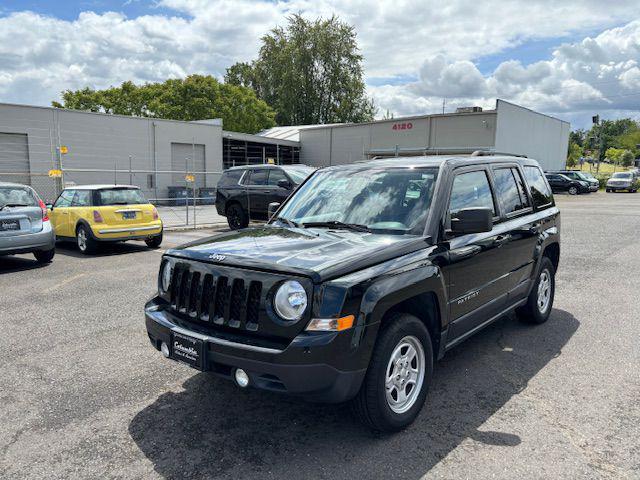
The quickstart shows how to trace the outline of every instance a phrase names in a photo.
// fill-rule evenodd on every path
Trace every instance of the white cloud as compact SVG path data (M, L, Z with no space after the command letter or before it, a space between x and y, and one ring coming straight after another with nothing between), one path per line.
M0 17L0 100L43 105L58 97L61 90L89 86L100 88L130 80L137 82L154 81L196 73L210 73L221 77L227 67L236 61L256 58L261 36L278 24L284 24L286 15L299 12L310 18L335 14L355 26L365 62L366 77L419 78L410 84L369 87L383 111L388 108L397 115L439 110L443 96L450 106L472 103L491 105L497 95L550 113L567 113L596 107L625 112L639 105L632 93L640 89L640 25L636 20L616 29L610 27L640 17L638 1L601 2L596 0L486 1L459 0L448 2L405 0L371 2L367 0L160 0L157 4L177 14L153 14L130 19L121 14L84 12L70 22L26 11ZM485 78L473 62L479 58L504 52L528 41L554 38L589 31L603 32L578 43L560 45L547 60L525 66L516 60L502 63Z

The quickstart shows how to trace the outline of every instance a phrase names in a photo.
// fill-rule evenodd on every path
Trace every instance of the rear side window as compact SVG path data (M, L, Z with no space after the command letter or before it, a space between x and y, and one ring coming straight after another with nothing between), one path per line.
M7 206L38 206L38 202L32 191L26 188L17 186L0 186L0 207Z
M459 174L454 179L453 186L450 199L449 210L451 217L455 218L458 212L465 208L490 208L495 216L496 211L494 204L491 188L485 171L475 171Z
M229 170L231 171L224 172L220 180L219 186L223 187L228 186L233 186L238 184L245 170Z
M538 208L552 204L552 194L539 168L535 166L524 166L523 168L526 179L531 191L534 205Z
M504 213L507 215L529 207L529 201L524 188L524 184L517 169L513 168L499 168L494 170L494 174L496 185L497 195L504 209Z

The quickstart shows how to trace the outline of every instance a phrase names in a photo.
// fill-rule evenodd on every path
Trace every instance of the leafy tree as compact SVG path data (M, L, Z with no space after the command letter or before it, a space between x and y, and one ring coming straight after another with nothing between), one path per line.
M623 166L628 167L633 165L635 157L634 157L633 153L629 150L624 150L624 151L620 158L620 162Z
M569 145L567 159L566 163L567 167L572 167L576 166L579 160L583 155L583 150L580 145L576 143L570 142Z
M347 122L359 122L372 120L375 113L373 102L367 97L363 79L362 56L359 52L354 28L334 17L309 21L298 15L291 15L285 28L277 27L263 37L258 59L249 64L237 63L229 68L225 77L226 83L253 88L257 96L275 108L277 124L284 125Z
M613 120L605 120L601 121L600 125L593 125L585 139L585 144L589 150L599 150L599 156L600 160L605 158L607 150L611 147L620 147L617 139L631 131L638 129L638 124L633 120L628 118Z
M606 150L605 156L608 159L613 163L617 165L621 163L620 162L621 158L625 151L625 150L612 147L611 147Z
M640 128L636 128L631 130L630 130L616 138L616 146L629 150L635 155L640 154L640 148L637 146L640 145Z
M257 98L253 90L242 86L223 84L211 76L192 75L182 79L170 79L160 83L149 83L137 86L131 82L125 82L119 87L113 87L103 90L95 90L88 88L76 91L68 90L62 93L63 104L52 102L53 107L76 109L115 114L130 115L189 121L216 118L222 118L224 127L230 130L252 133L274 126L275 111L263 101Z

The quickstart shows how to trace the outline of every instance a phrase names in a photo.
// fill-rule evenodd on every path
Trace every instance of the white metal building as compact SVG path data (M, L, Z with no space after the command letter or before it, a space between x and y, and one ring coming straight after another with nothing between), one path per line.
M559 169L565 166L570 127L569 123L498 99L494 110L469 109L470 111L409 117L358 124L341 124L300 127L297 132L301 146L300 162L308 165L323 166L348 163L381 156L470 153L476 150L485 150L522 155L538 160L545 169ZM263 135L278 137L284 133L289 138L294 138L295 127L278 127L261 133Z

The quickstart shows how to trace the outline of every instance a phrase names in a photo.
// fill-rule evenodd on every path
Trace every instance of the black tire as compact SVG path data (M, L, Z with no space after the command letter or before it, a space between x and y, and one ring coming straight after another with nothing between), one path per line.
M55 255L55 248L52 249L44 251L40 250L41 251L34 251L33 254L36 259L37 262L41 264L46 264L51 262Z
M570 186L572 187L569 187L568 192L571 195L576 195L580 192L578 192L578 188L574 186Z
M87 227L83 225L78 225L76 232L76 244L81 253L88 255L92 254L96 252L98 247L97 242L92 236L91 233Z
M608 189L608 188L604 190L608 193L612 192L611 191L611 189Z
M248 227L249 220L247 214L239 203L232 203L227 209L226 213L227 219L229 226L232 230L236 230Z
M414 421L420 412L425 401L432 378L434 357L431 338L428 331L423 322L411 315L401 313L397 313L388 318L379 334L372 355L369 366L360 390L352 402L352 409L357 418L365 425L376 431L389 432L397 431L406 427ZM415 392L409 391L407 396L413 395L412 402L406 405L408 409L400 413L393 411L387 399L387 389L385 385L388 373L395 372L396 365L391 365L391 356L406 338L419 342L422 347L424 375L421 382L414 383ZM391 395L397 387L392 385ZM406 387L402 388L408 388L410 381L407 381ZM395 370L387 370L391 366Z
M150 238L145 239L145 243L149 248L156 249L160 247L163 240L163 233L160 233L160 234Z
M547 321L552 310L555 292L555 269L548 256L542 257L536 280L530 293L526 304L517 310L517 314L520 319L529 323L541 324ZM548 280L549 296L544 308L540 306L539 299L542 303L540 296L540 285L546 273Z

